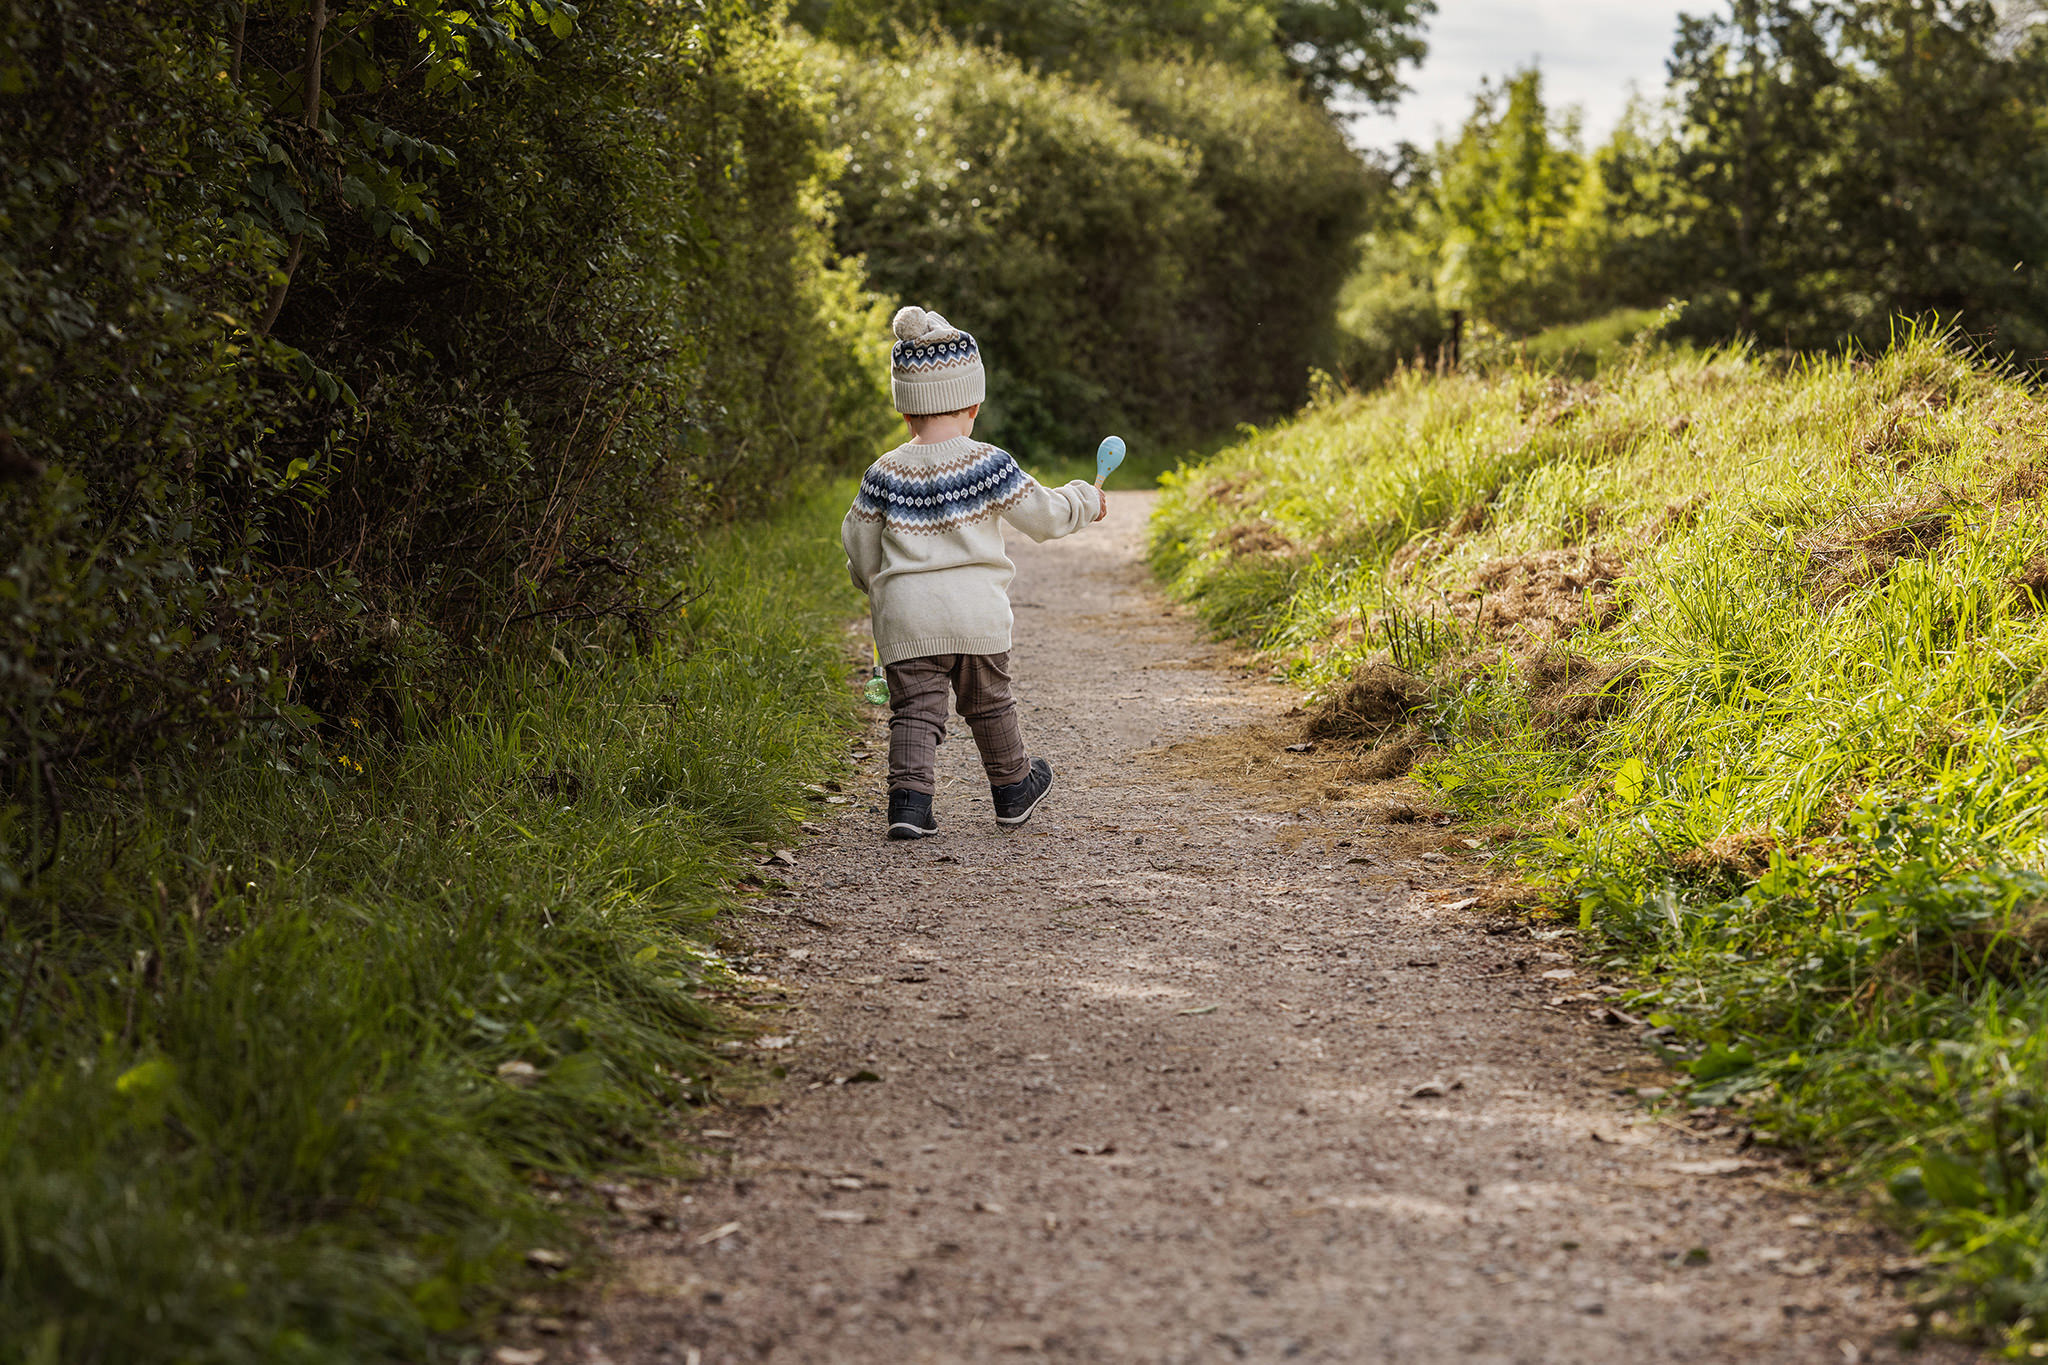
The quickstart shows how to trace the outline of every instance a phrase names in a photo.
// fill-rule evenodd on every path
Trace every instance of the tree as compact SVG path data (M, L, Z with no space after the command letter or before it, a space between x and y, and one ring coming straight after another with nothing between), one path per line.
M1805 277L1832 251L1833 232L1815 182L1827 149L1839 136L1833 92L1843 78L1830 44L1828 12L1802 6L1795 0L1736 0L1728 14L1684 17L1669 68L1681 124L1679 156L1674 171L1688 195L1688 244L1699 277L1733 298L1733 317L1716 323L1741 335L1753 335L1762 318L1789 334L1814 335L1808 314L1824 305L1808 296Z
M1428 49L1421 30L1436 7L1435 0L1282 0L1274 9L1275 36L1295 73L1322 99L1347 92L1378 108L1390 107L1404 91L1398 74L1403 63L1419 63Z
M2042 110L2048 109L2048 68L2038 36L2015 36L1992 5L1977 0L1866 0L1843 10L1841 41L1856 76L1843 85L1839 140L1830 161L1827 195L1841 240L1840 277L1851 297L1870 301L1843 319L1844 329L1881 345L1896 314L1960 318L1968 331L2001 347L2039 357L2048 346L2048 293L2041 267L2048 254L2048 147L2044 147Z
M1374 106L1389 106L1404 90L1398 78L1402 64L1419 62L1427 50L1421 32L1436 0L1173 0L796 0L790 17L814 34L854 48L888 50L904 39L938 31L974 45L998 48L1038 70L1100 76L1124 61L1175 58L1208 60L1255 72L1289 72L1319 100L1348 93Z
M1470 312L1511 330L1526 330L1548 314L1545 257L1560 237L1583 169L1575 110L1554 117L1543 100L1541 71L1532 66L1516 73L1498 86L1483 82L1472 113L1455 142L1438 147L1432 219L1439 246L1438 288L1445 308L1457 313Z
M1897 315L1932 315L1954 320L2003 349L2038 355L2048 344L2048 289L2038 265L2048 254L2048 166L2041 111L2048 106L2048 59L2025 16L1980 0L1846 0L1826 6L1792 0L1738 0L1725 16L1685 19L1671 65L1681 147L1673 168L1682 196L1681 252L1697 280L1688 325L1709 335L1752 335L1797 346L1829 345L1847 337L1882 346Z

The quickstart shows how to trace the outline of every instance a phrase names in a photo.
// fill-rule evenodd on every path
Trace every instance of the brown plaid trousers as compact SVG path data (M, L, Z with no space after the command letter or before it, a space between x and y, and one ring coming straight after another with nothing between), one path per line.
M1029 774L1028 760L1011 692L1007 652L990 655L940 655L907 659L885 667L892 702L889 789L933 794L937 746L945 738L949 684L973 736L992 787L1020 782Z

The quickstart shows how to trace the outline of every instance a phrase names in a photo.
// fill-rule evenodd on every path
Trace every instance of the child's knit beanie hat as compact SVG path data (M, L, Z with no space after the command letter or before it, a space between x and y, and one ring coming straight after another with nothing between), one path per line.
M897 340L891 352L891 386L896 410L909 416L953 412L984 401L986 390L985 374L977 344L971 335L950 325L940 314L912 306L900 309L894 316L893 330Z

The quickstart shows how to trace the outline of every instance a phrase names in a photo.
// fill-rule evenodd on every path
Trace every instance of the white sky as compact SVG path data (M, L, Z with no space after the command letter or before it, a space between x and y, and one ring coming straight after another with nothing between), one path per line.
M1360 145L1389 149L1403 139L1425 146L1455 133L1469 113L1481 76L1501 77L1534 59L1544 72L1546 102L1555 110L1574 103L1583 109L1587 145L1603 140L1618 120L1633 86L1653 97L1664 87L1664 63L1673 43L1680 12L1709 13L1721 8L1720 0L1440 0L1426 32L1430 50L1421 67L1404 73L1411 90L1391 116L1366 115L1351 121L1352 139Z

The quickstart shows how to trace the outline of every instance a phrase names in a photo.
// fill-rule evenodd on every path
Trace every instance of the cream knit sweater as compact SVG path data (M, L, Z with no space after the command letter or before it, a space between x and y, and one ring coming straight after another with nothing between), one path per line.
M1084 480L1049 490L1032 479L1004 451L964 436L936 444L907 443L879 459L863 476L858 496L843 523L842 536L853 581L870 598L873 632L882 662L945 654L995 654L1012 648L1012 615L1007 590L1016 570L1004 550L1002 519L1039 542L1072 534L1093 521L1101 510L1100 493Z

